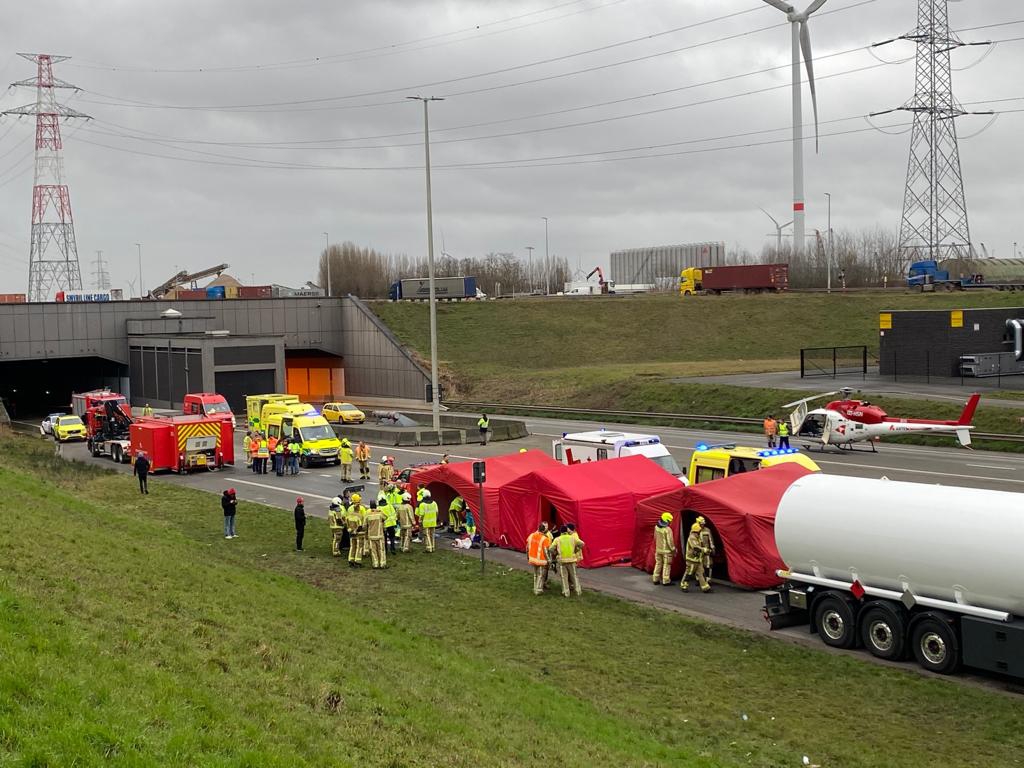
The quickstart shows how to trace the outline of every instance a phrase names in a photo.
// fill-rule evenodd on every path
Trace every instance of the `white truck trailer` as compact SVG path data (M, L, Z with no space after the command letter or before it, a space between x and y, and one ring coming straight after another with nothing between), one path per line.
M775 524L775 540L786 569L778 574L786 581L780 589L766 593L765 616L772 629L806 623L827 645L840 648L864 647L879 659L900 660L912 656L922 668L946 675L963 666L1024 680L1024 494L975 489L815 474L800 478L788 489L779 504Z

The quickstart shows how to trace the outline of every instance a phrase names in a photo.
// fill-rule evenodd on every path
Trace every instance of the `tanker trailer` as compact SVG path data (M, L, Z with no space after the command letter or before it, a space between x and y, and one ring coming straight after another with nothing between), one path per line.
M952 674L960 665L1024 679L1024 494L976 489L815 474L796 479L781 498L775 522L775 541L787 570L778 572L786 583L766 595L764 614L772 629L806 623L828 645L844 649L862 645L879 659L900 660L912 655L921 667L942 674Z

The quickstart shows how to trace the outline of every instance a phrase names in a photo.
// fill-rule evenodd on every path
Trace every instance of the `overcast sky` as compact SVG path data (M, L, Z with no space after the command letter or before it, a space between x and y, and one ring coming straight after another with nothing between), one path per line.
M426 249L421 106L404 95L445 96L431 106L436 244L457 257L544 247L544 215L550 218L550 251L588 270L618 248L715 240L759 251L773 228L759 207L786 221L791 204L789 32L783 14L757 0L536 0L529 2L442 0L215 0L50 0L6 4L0 68L3 83L34 76L34 67L14 51L70 55L54 72L83 90L59 94L95 120L65 123L66 163L84 281L89 288L96 250L103 250L116 288L138 277L135 242L143 243L145 283L151 287L181 268L198 269L224 261L242 282L300 284L311 277L325 237L418 256ZM830 0L811 22L822 126L820 155L807 146L807 227L825 229L825 191L832 194L834 228L899 227L909 136L877 133L862 117L907 101L914 88L913 45L904 41L878 50L891 65L882 64L863 47L915 27L915 0ZM1009 113L960 147L973 240L1006 257L1024 233L1020 215L1024 113ZM33 118L0 121L0 292L26 291L31 194ZM954 52L956 97L974 109L1024 109L1024 41L1000 43L981 63L982 47ZM952 27L961 29L1024 19L1019 0L966 0L950 4ZM970 40L1024 36L1024 23L961 33ZM35 91L19 87L4 94L0 108L34 102ZM986 127L989 117L967 117L958 126L965 137ZM897 127L909 119L899 112L876 122ZM812 118L805 86L805 122Z

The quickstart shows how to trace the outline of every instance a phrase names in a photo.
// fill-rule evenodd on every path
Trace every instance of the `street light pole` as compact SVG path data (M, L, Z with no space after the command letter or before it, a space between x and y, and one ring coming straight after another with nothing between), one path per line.
M325 252L327 288L326 293L326 297L331 297L331 264L330 255L329 236L328 232L323 232L325 239Z
M542 217L545 223L545 266L546 278L545 291L546 295L550 295L550 264L549 251L548 228L548 217Z
M828 251L826 255L827 263L827 293L831 294L831 274L832 252L832 246L831 209L831 194L826 191L825 195L827 198L827 205Z
M142 247L141 243L134 243L137 246L138 252L139 289L140 299L144 297L143 268L142 267Z
M529 294L530 292L532 295L533 287L532 254L534 249L534 246L527 246L525 247L528 252L528 267L529 289Z
M430 101L440 101L444 98L433 97L410 96L406 99L421 101L423 105L426 194L426 206L428 249L429 313L431 355L432 421L433 430L438 434L438 441L440 445L440 397L438 377L436 304L432 208L430 149L429 140L429 121L428 106Z

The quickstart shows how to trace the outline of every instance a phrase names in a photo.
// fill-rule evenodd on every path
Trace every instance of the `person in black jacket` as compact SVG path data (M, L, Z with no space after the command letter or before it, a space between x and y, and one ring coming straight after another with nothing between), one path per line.
M137 476L139 481L140 493L148 495L148 475L151 467L151 463L145 453L140 451L136 457L134 464L133 474Z
M306 515L304 509L304 503L302 497L296 498L296 505L294 509L294 518L296 535L295 546L297 552L303 552L303 545L304 531L306 520Z
M227 490L223 493L221 501L224 517L224 535L225 539L230 539L237 538L235 531L235 518L237 506L236 490L232 488Z

